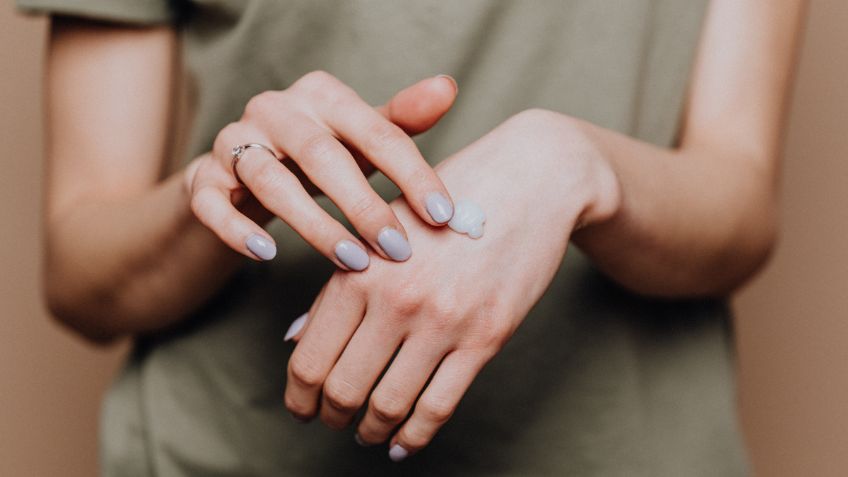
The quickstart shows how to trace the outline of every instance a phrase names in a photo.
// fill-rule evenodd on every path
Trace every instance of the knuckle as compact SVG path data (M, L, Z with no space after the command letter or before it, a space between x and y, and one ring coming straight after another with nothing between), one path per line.
M338 143L335 139L328 135L322 134L316 134L306 138L299 147L299 159L310 162L311 168L320 168L327 167L331 161L334 154L337 150Z
M287 409L292 413L296 415L304 418L309 417L312 413L312 409L308 408L310 407L304 403L296 401L287 393L284 399L284 404Z
M371 218L376 222L383 222L386 216L384 212L384 207L385 203L379 197L372 194L366 194L365 196L354 201L350 209L349 219L361 221Z
M331 74L323 70L314 70L307 73L300 78L296 83L298 86L315 87L323 87L328 85L335 80L335 77Z
M316 366L312 360L302 354L294 353L290 360L290 373L293 379L298 383L307 387L316 387L322 384L324 376L320 369Z
M456 294L449 290L446 290L441 293L431 298L429 305L434 315L446 317L450 321L455 321L463 316L462 307L462 302Z
M187 190L192 194L196 191L198 182L199 179L207 176L209 171L211 154L205 154L198 159L191 161L186 167L184 173L184 184L187 186Z
M385 442L388 438L388 434L389 432L382 429L373 428L370 426L360 426L357 432L362 440L369 445L373 445L378 444Z
M347 412L354 412L361 406L361 402L350 385L346 384L342 384L338 381L333 379L328 379L324 386L323 393L328 404L332 407L340 411Z
M411 285L400 285L392 288L387 297L390 310L397 317L413 315L420 311L424 305L425 295L423 291L419 287Z
M331 104L336 102L342 97L345 90L342 83L335 77L331 74L322 70L316 70L306 74L296 81L292 86L293 90L306 96L317 100Z
M202 187L195 191L190 200L190 207L194 214L198 216L202 214L205 210L207 206L209 199L209 194L210 192L207 187Z
M420 449L428 445L432 438L432 436L423 429L416 426L406 426L400 431L399 439L408 449Z
M454 295L443 295L431 298L428 304L428 315L432 316L431 325L437 333L448 333L457 327L466 317L460 302Z
M428 321L429 323L429 331L431 332L434 339L445 339L446 336L453 336L459 324L459 320L458 315L448 314L433 314Z
M555 113L546 109L538 108L530 108L520 112L514 116L515 120L523 123L536 124L540 122L548 122Z
M228 238L232 240L237 240L236 236L237 237L241 235L239 232L242 228L238 216L231 214L226 214L221 220L221 228L220 232L222 236Z
M422 165L421 167L414 167L405 178L405 184L429 189L433 188L439 189L441 186L437 185L439 180L432 168L426 165Z
M386 393L372 395L371 404L371 410L373 414L379 421L387 423L395 423L399 422L406 417L407 411L406 407L402 401L396 397Z
M455 404L445 399L433 398L423 398L417 409L425 420L441 425L448 421L455 411Z
M220 130L213 143L213 150L222 152L222 156L229 158L229 155L224 155L223 152L227 151L239 142L240 133L243 128L243 125L237 122L230 122Z
M262 161L260 164L256 165L249 177L241 176L244 181L250 181L251 191L258 196L265 196L273 194L285 189L285 175L281 173L274 162L268 161Z
M492 329L482 335L482 349L486 352L486 356L493 356L504 347L509 339L510 334L497 329Z
M375 122L368 127L367 133L366 150L395 151L402 148L406 143L407 137L401 128L393 123L382 119Z
M504 347L511 336L513 328L507 319L488 319L484 327L479 334L482 348L496 352Z
M264 91L254 96L246 103L243 116L246 117L261 117L265 116L275 109L274 106L277 102L279 98L279 92L275 91Z
M486 356L493 355L501 349L511 337L515 329L513 318L514 314L505 299L501 296L495 294L473 300L475 306L471 308L466 317L467 323L467 332L462 340L464 344L471 348L483 351Z

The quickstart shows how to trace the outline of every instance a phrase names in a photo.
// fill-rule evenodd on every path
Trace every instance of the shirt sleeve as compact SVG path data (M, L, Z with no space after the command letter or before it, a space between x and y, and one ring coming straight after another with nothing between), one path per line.
M184 1L174 0L16 0L18 9L24 13L36 15L41 14L52 14L73 16L99 20L131 24L150 25L176 23L185 9Z

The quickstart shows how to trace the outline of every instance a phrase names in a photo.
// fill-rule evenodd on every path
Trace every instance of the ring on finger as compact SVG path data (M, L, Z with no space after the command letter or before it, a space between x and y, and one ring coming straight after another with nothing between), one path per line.
M231 167L235 178L240 184L244 185L244 182L241 180L237 171L237 166L245 152L249 149L259 149L267 152L278 161L283 161L270 147L257 143L246 143L248 144L236 145L231 151L232 158Z

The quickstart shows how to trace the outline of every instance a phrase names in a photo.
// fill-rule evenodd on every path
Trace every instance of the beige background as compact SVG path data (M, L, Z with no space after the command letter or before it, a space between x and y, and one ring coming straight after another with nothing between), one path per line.
M737 298L740 363L741 414L757 473L764 476L848 475L848 292L848 251L842 250L848 236L848 119L848 29L848 3L843 0L813 0L786 145L783 199L784 218L782 244L767 271ZM0 8L0 220L3 226L0 236L0 476L90 476L96 474L96 434L99 397L119 363L121 348L94 351L50 322L39 301L39 189L41 169L39 88L45 32L44 21L16 17L9 3Z

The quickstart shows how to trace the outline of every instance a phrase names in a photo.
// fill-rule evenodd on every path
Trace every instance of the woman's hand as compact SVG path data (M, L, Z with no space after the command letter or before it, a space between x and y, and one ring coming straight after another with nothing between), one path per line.
M309 194L311 189L320 190L336 204L366 241L384 258L400 261L408 259L411 253L405 230L391 209L368 184L366 176L374 165L398 186L417 215L431 226L443 225L451 218L453 206L445 187L421 155L408 135L428 130L452 106L457 87L451 78L442 76L424 80L400 92L384 107L376 109L368 105L351 89L327 73L314 72L304 76L285 91L270 91L259 94L248 103L240 120L227 126L218 134L211 153L195 160L186 170L186 185L192 197L192 208L197 217L233 249L252 258L269 260L277 253L273 240L254 220L261 223L273 214L284 220L310 244L343 269L362 271L369 265L369 256L359 240L318 205ZM277 157L286 157L288 164L280 162L267 151L253 148L245 150L234 171L233 147L256 142L271 148ZM251 198L244 186L263 207L246 205Z
M615 213L620 202L618 180L592 143L580 131L576 121L555 113L534 110L519 114L438 166L437 171L456 198L467 198L481 205L487 216L483 237L476 240L417 221L406 201L399 199L390 204L406 228L418 253L404 264L375 260L367 272L359 274L335 272L310 309L304 330L291 331L299 341L289 364L285 404L296 417L307 419L317 415L334 429L347 426L371 394L366 414L358 426L357 437L361 443L376 444L392 437L390 456L397 461L423 448L452 414L464 392L487 361L500 350L548 286L560 264L574 226L604 221ZM375 382L388 364L388 369L374 389Z

